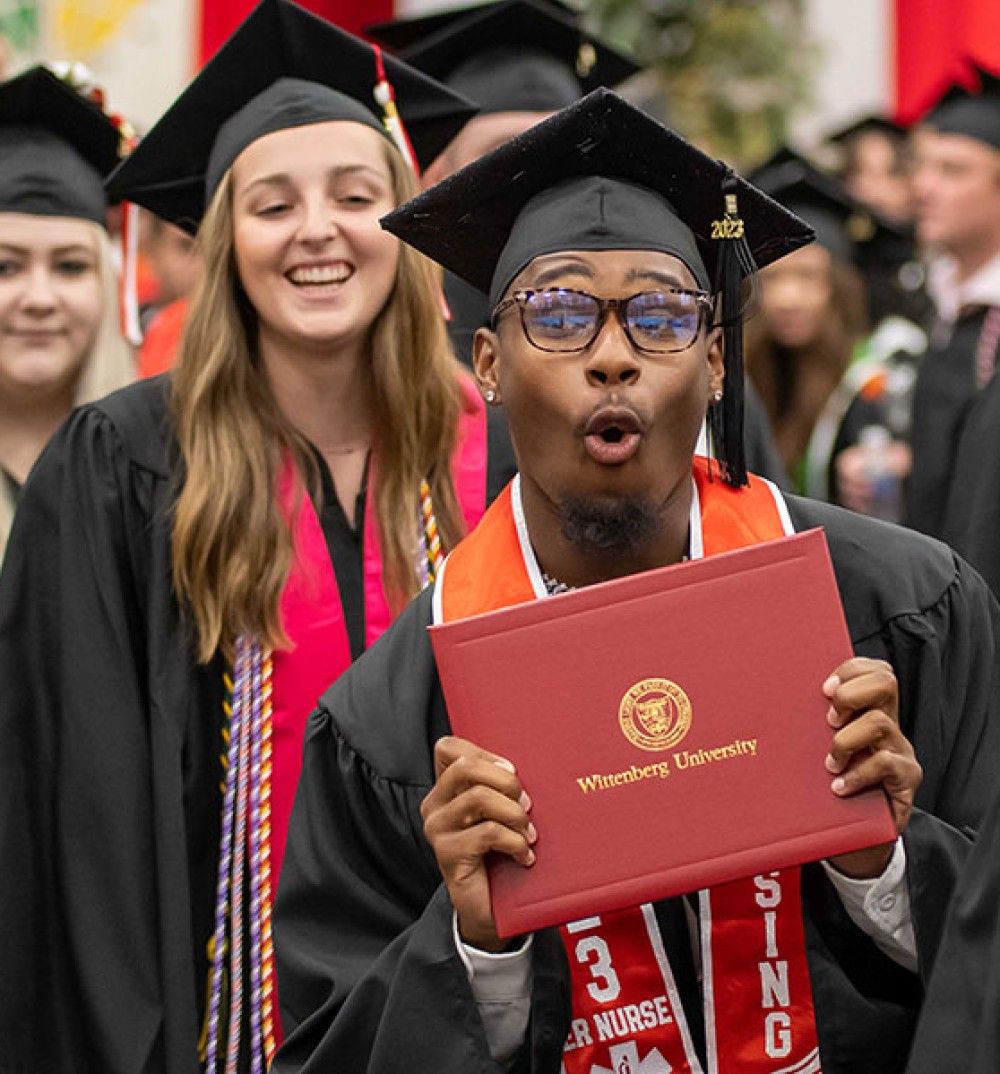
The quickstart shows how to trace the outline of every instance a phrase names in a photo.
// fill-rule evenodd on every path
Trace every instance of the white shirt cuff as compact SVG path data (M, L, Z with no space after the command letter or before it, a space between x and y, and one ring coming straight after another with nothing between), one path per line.
M867 934L881 951L894 961L911 972L917 973L918 963L908 890L906 880L906 852L901 838L897 838L887 866L880 876L869 879L857 879L846 876L827 861L821 862L827 875L837 892L848 915L857 927Z
M463 942L458 928L457 913L453 913L453 935L457 952L466 970L493 1060L503 1065L509 1064L520 1049L527 1031L531 1002L532 936L528 935L516 949L496 954L480 950Z

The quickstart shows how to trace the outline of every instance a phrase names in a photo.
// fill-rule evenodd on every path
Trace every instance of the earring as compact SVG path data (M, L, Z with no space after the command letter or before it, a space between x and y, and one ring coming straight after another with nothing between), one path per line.
M716 390L713 394L712 399L715 404L717 404L722 401L723 396L723 392L720 390Z
M487 403L491 405L495 402L497 397L496 392L492 389L488 389L485 394L485 399Z

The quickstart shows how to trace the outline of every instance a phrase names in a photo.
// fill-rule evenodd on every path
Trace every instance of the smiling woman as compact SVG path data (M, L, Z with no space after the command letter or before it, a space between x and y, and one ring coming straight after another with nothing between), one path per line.
M20 488L47 441L77 403L92 401L134 379L133 355L118 328L117 285L109 240L103 225L105 202L100 178L118 162L118 134L111 121L43 68L36 68L0 87L0 560L3 555Z
M308 715L321 691L375 641L507 480L513 464L500 426L449 351L435 267L379 228L378 218L417 192L415 173L394 141L372 88L390 78L419 164L435 156L473 110L466 101L285 0L264 0L112 177L110 188L196 235L204 264L173 378L147 381L77 413L26 487L0 599L0 733L15 743L3 754L0 785L23 788L24 804L5 831L25 833L3 847L18 893L0 883L0 974L0 1068L69 1070L80 1063L108 1070L263 1069L281 1039L270 919Z

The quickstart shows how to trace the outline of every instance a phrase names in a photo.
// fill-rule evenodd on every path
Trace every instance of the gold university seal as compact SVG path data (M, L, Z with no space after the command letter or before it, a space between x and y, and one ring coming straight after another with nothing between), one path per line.
M632 744L644 750L661 751L677 745L690 729L692 714L691 705L686 693L676 684L666 679L652 678L635 683L623 696L619 710L619 720L622 731Z

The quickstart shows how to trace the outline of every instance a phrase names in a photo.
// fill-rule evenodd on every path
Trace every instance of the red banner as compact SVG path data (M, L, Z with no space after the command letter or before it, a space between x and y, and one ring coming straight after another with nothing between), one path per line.
M907 123L919 119L942 91L953 81L964 81L965 60L969 59L993 71L1000 71L1000 4L993 0L894 0L894 84L896 118Z
M257 0L201 0L200 5L197 61L199 68L208 60L255 6ZM361 26L392 18L394 13L393 0L298 0L303 6L341 28L360 35Z

